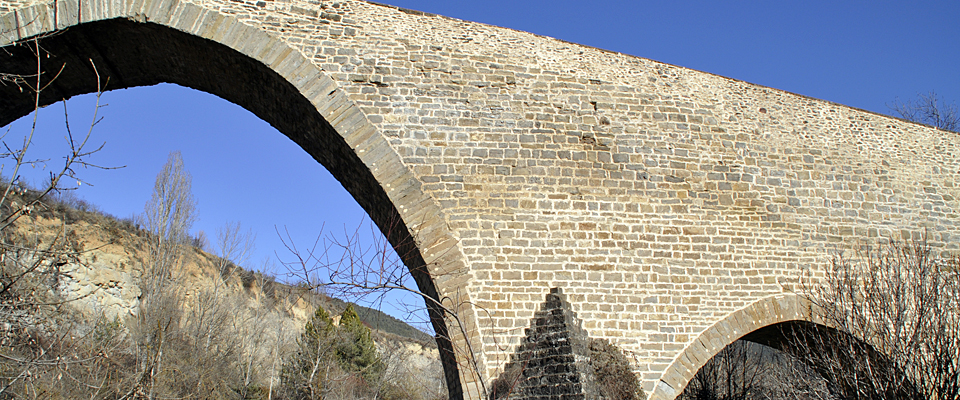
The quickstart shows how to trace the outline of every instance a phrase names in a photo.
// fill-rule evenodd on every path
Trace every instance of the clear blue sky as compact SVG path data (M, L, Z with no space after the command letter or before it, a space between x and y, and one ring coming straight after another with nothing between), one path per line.
M898 98L911 100L919 93L934 90L953 103L960 100L960 1L897 2L889 1L727 1L523 1L384 0L397 6L516 29L674 64L881 113L888 113L887 104ZM210 95L170 85L159 86L105 93L102 123L95 128L95 139L107 145L95 160L103 165L126 167L111 171L79 171L92 186L81 186L76 194L121 218L141 212L151 193L154 178L171 151L180 150L191 174L200 217L192 231L204 230L211 238L226 221L238 221L255 231L258 241L251 269L278 251L286 258L273 227L288 228L299 245L311 244L325 223L325 232L354 230L365 216L354 200L325 171L293 143L247 111ZM62 106L50 106L44 110L37 156L46 158L59 153L49 141L62 146ZM91 96L81 96L68 102L74 130L83 127L92 107ZM24 120L11 125L11 138L27 129ZM26 179L38 183L42 173Z

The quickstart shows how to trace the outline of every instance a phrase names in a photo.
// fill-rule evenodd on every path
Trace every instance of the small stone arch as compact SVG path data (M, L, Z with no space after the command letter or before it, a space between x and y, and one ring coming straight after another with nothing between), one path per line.
M808 304L797 294L778 294L762 298L734 312L706 329L675 358L657 381L650 397L651 400L670 400L678 396L701 367L724 348L735 341L766 327L793 321L807 321L810 314Z
M169 82L211 93L246 108L285 134L327 168L368 213L406 263L425 297L448 301L451 297L460 296L451 304L458 308L462 328L449 324L437 307L429 307L452 399L459 397L470 376L460 374L458 365L468 365L470 342L477 339L463 334L474 330L474 311L465 293L466 265L457 240L448 228L438 203L422 191L420 182L355 103L326 74L292 46L232 16L179 0L93 0L78 2L56 1L37 3L0 16L0 47L41 36L45 50L51 53L53 69L67 63L77 68L65 69L40 99L40 106L97 90L97 74L109 80L105 89L110 90ZM25 100L15 85L0 86L0 127L34 110L33 98ZM34 73L37 60L24 47L10 46L7 53L0 55L0 70L9 73Z

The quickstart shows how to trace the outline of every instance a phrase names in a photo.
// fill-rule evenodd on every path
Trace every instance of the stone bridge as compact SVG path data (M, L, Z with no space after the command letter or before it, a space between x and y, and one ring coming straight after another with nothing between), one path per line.
M561 306L570 333L609 340L627 353L649 397L672 400L703 363L727 344L752 331L805 317L791 290L801 276L817 276L835 251L886 238L915 238L924 231L937 250L957 251L960 240L960 136L885 116L701 72L513 30L354 0L0 0L0 46L42 36L44 81L60 73L40 99L42 105L97 89L95 67L107 90L169 82L205 91L245 107L278 129L330 170L382 228L414 275L422 292L456 314L431 310L452 396L478 399L514 356L547 308ZM9 82L0 87L0 126L31 112L34 100ZM30 45L6 46L0 57L0 72L36 73L38 66Z

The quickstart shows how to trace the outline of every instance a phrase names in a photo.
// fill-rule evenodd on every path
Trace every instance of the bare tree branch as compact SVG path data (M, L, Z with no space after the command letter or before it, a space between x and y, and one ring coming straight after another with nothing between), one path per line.
M955 103L947 103L942 97L937 95L933 90L925 94L918 94L917 99L909 101L902 102L897 98L893 103L888 105L889 108L902 118L907 120L933 126L945 130L955 132L960 132L960 111Z
M791 349L824 376L830 378L830 392L842 398L885 399L960 399L960 283L957 278L960 262L956 256L936 256L924 241L909 243L892 242L875 249L862 247L853 259L838 255L832 262L826 278L820 285L812 285L803 289L813 305L812 314L830 328L812 325L805 329L793 329L788 332L792 340Z

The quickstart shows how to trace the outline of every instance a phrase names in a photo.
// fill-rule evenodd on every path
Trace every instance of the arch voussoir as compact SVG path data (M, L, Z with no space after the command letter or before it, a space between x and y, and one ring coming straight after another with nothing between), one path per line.
M664 371L655 386L650 400L670 400L676 397L699 370L712 358L730 344L750 333L768 326L791 321L807 321L809 317L804 306L807 302L801 296L794 294L778 294L762 298L732 313L705 329L689 344L683 350Z

